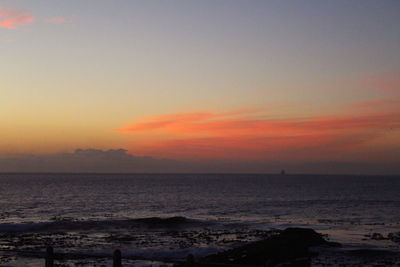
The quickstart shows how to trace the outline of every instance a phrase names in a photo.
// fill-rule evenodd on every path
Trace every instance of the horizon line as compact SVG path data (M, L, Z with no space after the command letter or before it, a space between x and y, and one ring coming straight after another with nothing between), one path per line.
M389 176L400 177L400 173L396 174L370 174L356 173L358 174L346 173L330 174L324 173L288 173L282 174L278 172L276 173L272 173L268 172L264 173L260 172L50 172L52 171L44 172L25 172L21 171L17 172L1 172L0 170L0 175L8 174L10 175L21 174L25 175L30 174L38 175L36 174L58 174L79 175L83 174L94 175L262 175L287 176L302 176L306 175L313 176L366 176Z

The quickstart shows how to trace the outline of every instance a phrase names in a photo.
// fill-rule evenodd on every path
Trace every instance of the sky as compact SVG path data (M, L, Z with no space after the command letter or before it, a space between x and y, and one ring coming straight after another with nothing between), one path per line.
M54 165L65 171L81 171L75 163L66 162L65 158L92 154L78 152L87 151L112 157L112 171L118 171L118 166L126 166L126 160L146 159L146 168L140 171L199 171L272 172L284 167L293 172L388 173L400 175L400 1L348 0L271 1L259 0L153 0L147 1L125 0L110 1L100 0L0 0L0 171L56 170ZM103 159L91 163L90 171L105 171ZM135 171L138 165L134 165L125 171ZM119 165L120 157L127 159Z

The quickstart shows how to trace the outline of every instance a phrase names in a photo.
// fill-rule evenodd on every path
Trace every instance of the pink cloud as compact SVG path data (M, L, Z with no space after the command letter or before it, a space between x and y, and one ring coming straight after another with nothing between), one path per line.
M33 23L35 21L35 17L32 16L29 12L24 10L0 6L0 27L2 28L11 29L15 29L19 26L26 25Z
M311 158L315 156L324 157L359 151L369 143L392 129L400 129L400 111L395 112L380 112L369 114L338 116L319 116L311 118L275 119L266 119L254 118L242 113L220 113L208 112L186 113L148 117L143 117L116 130L117 132L132 135L135 141L133 145L135 151L146 155L176 158L216 158L267 159L277 157L281 159L286 159L298 157Z
M308 134L316 134L322 131L333 131L355 129L373 129L383 127L396 127L400 125L400 113L390 113L356 116L330 116L300 119L285 119L281 120L273 119L256 119L237 117L232 117L221 114L209 112L202 113L187 113L149 117L127 125L117 130L118 132L130 134L143 134L193 136L280 136L290 136Z

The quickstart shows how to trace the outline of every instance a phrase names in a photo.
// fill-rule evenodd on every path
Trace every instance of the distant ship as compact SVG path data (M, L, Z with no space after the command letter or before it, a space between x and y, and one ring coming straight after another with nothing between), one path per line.
M285 170L281 170L280 174L283 175L285 175L285 173L286 175Z

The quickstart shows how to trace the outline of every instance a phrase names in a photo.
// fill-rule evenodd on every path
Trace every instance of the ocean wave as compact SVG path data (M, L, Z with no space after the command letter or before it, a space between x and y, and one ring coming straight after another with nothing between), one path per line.
M52 221L48 222L34 223L18 223L14 224L10 223L4 224L0 224L0 232L21 232L44 231L70 231L77 230L75 231L86 230L84 231L92 230L107 229L112 230L138 228L181 228L201 226L210 223L208 222L202 221L179 216L172 217L151 217L143 218L125 219L103 220L80 220L69 218L68 219L62 218L56 218Z

